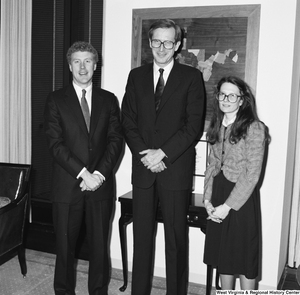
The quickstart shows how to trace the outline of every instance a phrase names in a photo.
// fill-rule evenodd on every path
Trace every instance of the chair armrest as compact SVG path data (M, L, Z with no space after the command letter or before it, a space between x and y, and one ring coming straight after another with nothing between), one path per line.
M10 202L11 204L11 199L6 197L0 196L0 208L1 208L9 204Z
M0 209L0 217L3 213L4 214L9 211L16 207L25 200L24 199L25 197L27 202L28 197L28 193L27 193L20 196L16 199L12 201L7 205L1 208Z

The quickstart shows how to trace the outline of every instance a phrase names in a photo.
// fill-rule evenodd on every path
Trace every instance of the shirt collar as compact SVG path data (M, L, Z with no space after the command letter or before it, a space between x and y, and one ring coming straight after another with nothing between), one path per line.
M170 63L164 67L163 66L164 72L164 74L169 74L174 64L174 59L172 59ZM158 72L160 68L161 68L163 67L159 67L154 61L153 63L154 67L152 68L154 68L154 72Z
M236 117L237 116L235 116L230 120L227 122L225 122L225 115L223 118L222 125L226 127L227 127L233 123L235 121Z
M85 89L86 91L86 96L89 96L92 89L92 83L86 88L82 88L73 82L73 85L75 90L78 97L79 98L81 98L82 94L82 90Z

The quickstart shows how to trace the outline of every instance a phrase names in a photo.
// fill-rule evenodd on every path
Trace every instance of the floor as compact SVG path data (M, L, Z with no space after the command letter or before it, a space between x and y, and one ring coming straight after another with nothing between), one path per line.
M279 283L278 288L280 290L300 290L300 286L297 281L297 271L299 272L300 271L295 268L286 267L283 275ZM299 277L299 273L298 275Z
M48 295L53 294L53 276L55 255L53 254L27 249L26 252L26 256L28 272L25 279L21 274L17 256L0 265L0 295ZM300 270L293 268L286 267L278 286L278 290L300 290L300 286L297 281L297 271L300 278ZM122 272L116 269L112 269L111 276L111 280L109 286L109 295L130 295L131 287L130 283L131 279L129 272L129 280L127 289L123 292L118 289L123 286L123 279ZM78 260L77 269L77 277L76 294L81 295L87 295L87 276L88 262L84 260ZM162 278L153 278L153 286L151 295L161 295L165 294L165 280ZM188 295L194 295L205 294L205 286L197 284L190 283ZM214 287L211 294L215 294L215 289Z
M55 255L43 252L26 249L26 257L28 272L26 278L23 277L20 271L18 260L16 256L1 265L0 266L0 295L47 295L54 294L52 284L53 286L53 276ZM130 279L130 275L127 289L122 293L119 289L123 284L122 272L116 269L112 269L108 295L129 295L131 290ZM78 260L77 269L77 275L76 294L81 295L87 295L87 276L88 262L84 260ZM153 278L153 286L151 295L163 295L166 293L165 288L165 280L161 278ZM189 286L188 295L204 295L206 290L205 286L191 283Z

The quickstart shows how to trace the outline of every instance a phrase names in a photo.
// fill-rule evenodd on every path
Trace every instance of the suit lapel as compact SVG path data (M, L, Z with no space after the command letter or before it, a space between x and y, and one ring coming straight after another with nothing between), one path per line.
M65 100L71 112L74 116L76 121L81 129L88 135L88 131L86 125L81 108L76 92L72 84L67 88L66 93Z
M155 108L154 87L153 74L153 63L151 63L146 71L145 76L143 82L143 86L144 96L146 99L145 101L148 105L149 112L153 112L153 117L157 116L156 115Z
M102 110L103 103L103 99L97 90L97 88L93 86L92 93L92 110L91 114L90 133L90 137L92 137L94 133L98 123L100 114Z

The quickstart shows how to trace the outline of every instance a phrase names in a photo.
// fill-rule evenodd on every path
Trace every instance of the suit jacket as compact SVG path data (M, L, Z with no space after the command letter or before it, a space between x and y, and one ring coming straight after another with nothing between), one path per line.
M209 165L206 170L204 184L204 200L211 200L214 178L222 170L224 177L235 184L235 185L225 203L230 207L237 211L245 204L253 192L259 180L263 164L265 151L265 125L259 121L253 121L248 129L247 136L241 139L235 144L230 143L229 138L231 133L232 123L226 128L226 132L224 135L225 126L221 125L219 133L220 140L210 146L209 161Z
M156 114L155 107L153 73L153 63L136 68L131 71L128 78L126 89L122 104L122 123L126 141L132 153L132 184L138 187L147 188L151 186L155 180L159 181L165 188L172 190L190 189L192 187L193 175L195 164L195 144L201 137L204 123L205 93L204 85L201 72L194 68L184 65L175 62L165 86L160 107ZM145 168L141 162L139 152L148 149L157 149L161 148L168 157L163 159L167 166L164 171L156 174Z
M44 116L45 122L44 126L50 152L53 158L53 167L52 200L56 202L61 202L66 203L77 202L86 193L97 199L105 199L113 197L113 179L112 172L120 155L122 149L123 141L120 119L120 111L116 97L111 93L97 87L93 86L92 93L92 105L90 129L89 134L84 119L79 101L72 83L70 85L62 89L50 93L47 99L45 109ZM76 178L80 172L85 166L91 174L96 170L100 172L106 179L101 187L94 192L81 192L79 185L82 180Z

